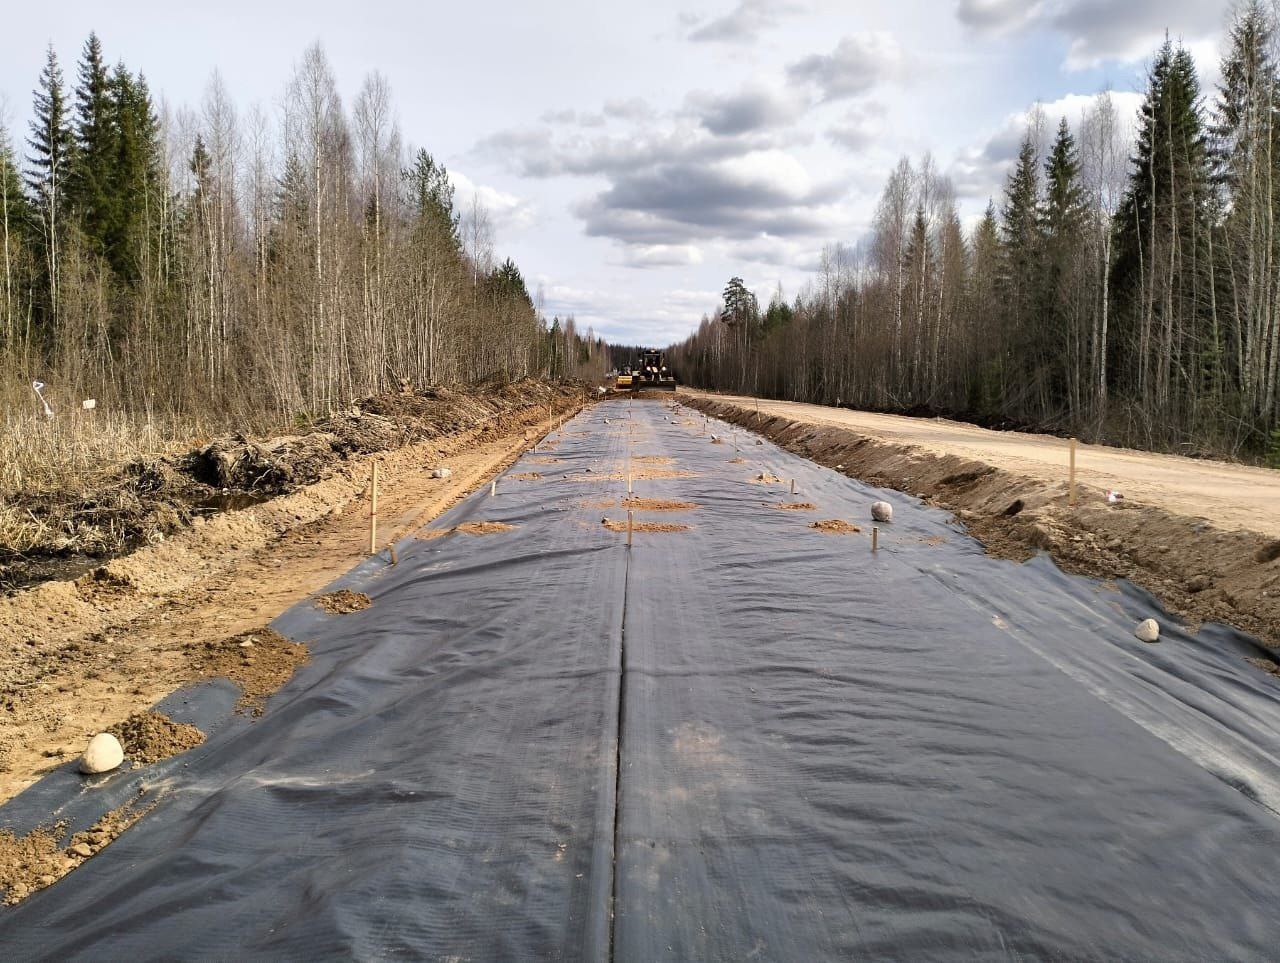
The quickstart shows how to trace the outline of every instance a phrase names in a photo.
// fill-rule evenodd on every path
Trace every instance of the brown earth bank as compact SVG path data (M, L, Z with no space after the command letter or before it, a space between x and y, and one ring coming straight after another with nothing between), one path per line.
M805 412L790 418L776 413L787 403L763 402L759 412L751 401L728 401L711 396L682 394L680 399L698 410L764 435L787 450L871 484L907 493L952 512L992 555L1024 561L1038 551L1047 551L1064 571L1106 579L1125 578L1151 592L1192 627L1207 620L1226 623L1254 635L1273 648L1280 648L1280 540L1271 534L1237 528L1234 515L1226 526L1131 497L1112 504L1103 489L1080 483L1075 506L1070 505L1065 469L1057 482L985 459L932 449L928 443L914 444L887 440L855 429L811 420ZM1004 432L1003 446L1016 449L1017 434ZM1189 473L1202 463L1184 458ZM1276 476L1276 504L1280 508L1280 475ZM1151 456L1166 461L1172 456Z
M373 463L379 464L379 548L426 523L504 469L581 405L581 393L574 385L550 386L529 382L502 405L459 403L451 411L471 411L467 421L435 426L433 438L376 454L346 456L332 463L321 480L248 507L193 519L186 528L70 581L51 581L0 598L0 803L20 791L45 772L79 756L90 736L147 709L180 687L203 678L226 675L243 688L242 708L251 712L307 658L305 649L263 627L292 605L314 595L369 554L369 483ZM436 477L435 467L450 469L446 477Z
M109 559L164 540L198 519L253 505L329 478L354 459L488 425L535 403L562 412L583 397L580 386L524 381L484 384L472 389L410 388L357 401L348 409L302 428L260 439L232 433L185 452L159 455L103 468L96 479L49 491L28 491L0 497L0 591L11 591L54 578L72 578Z

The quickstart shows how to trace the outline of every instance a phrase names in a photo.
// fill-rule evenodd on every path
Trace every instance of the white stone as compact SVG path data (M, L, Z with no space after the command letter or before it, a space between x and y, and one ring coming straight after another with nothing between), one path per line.
M1138 624L1134 632L1135 637L1143 642L1152 643L1159 641L1160 627L1158 623L1155 619L1148 618Z
M120 766L124 758L123 749L115 736L109 733L99 733L90 740L80 763L80 772L90 774L108 772Z
M434 478L443 479L450 478L452 474L451 468L440 467L433 470L432 474Z
M890 503L882 501L876 501L871 507L871 513L873 520L878 522L887 523L892 521L893 509Z

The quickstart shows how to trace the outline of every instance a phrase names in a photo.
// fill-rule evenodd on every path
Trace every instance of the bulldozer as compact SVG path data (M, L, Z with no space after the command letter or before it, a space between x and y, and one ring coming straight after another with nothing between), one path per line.
M665 390L674 391L677 384L674 375L666 365L665 354L659 350L647 349L641 351L636 365L623 368L616 381L616 390L620 392L625 391Z

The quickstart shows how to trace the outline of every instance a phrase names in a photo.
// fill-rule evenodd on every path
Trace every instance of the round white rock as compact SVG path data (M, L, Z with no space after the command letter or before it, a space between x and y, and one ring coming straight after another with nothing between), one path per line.
M892 521L893 509L890 503L882 501L876 501L871 508L872 519L878 522L887 523Z
M88 774L96 774L110 771L120 766L124 758L123 748L115 736L109 733L99 733L90 740L80 763L80 772Z
M1141 641L1147 643L1153 643L1159 641L1160 627L1156 620L1148 618L1138 624L1134 632L1135 637Z

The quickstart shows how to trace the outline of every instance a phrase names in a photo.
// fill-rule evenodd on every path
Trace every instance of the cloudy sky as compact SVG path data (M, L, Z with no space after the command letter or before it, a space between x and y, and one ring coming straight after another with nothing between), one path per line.
M96 29L111 60L122 59L173 104L197 104L215 67L240 105L275 110L296 58L313 39L323 43L348 100L371 68L381 70L391 83L404 136L447 163L464 197L477 191L493 213L500 256L511 255L545 297L546 312L569 313L612 340L664 344L682 337L715 305L726 278L738 273L765 299L779 282L790 298L808 279L824 243L863 237L885 175L900 155L932 152L938 169L954 178L964 214L973 218L997 192L1028 106L1042 101L1052 122L1064 113L1074 122L1091 94L1110 87L1126 114L1136 105L1146 60L1167 33L1191 46L1210 84L1230 0L709 0L457 2L223 0L216 5L65 0L7 10L0 46L0 88L14 126L24 130L45 44L55 44L70 79L86 33Z

